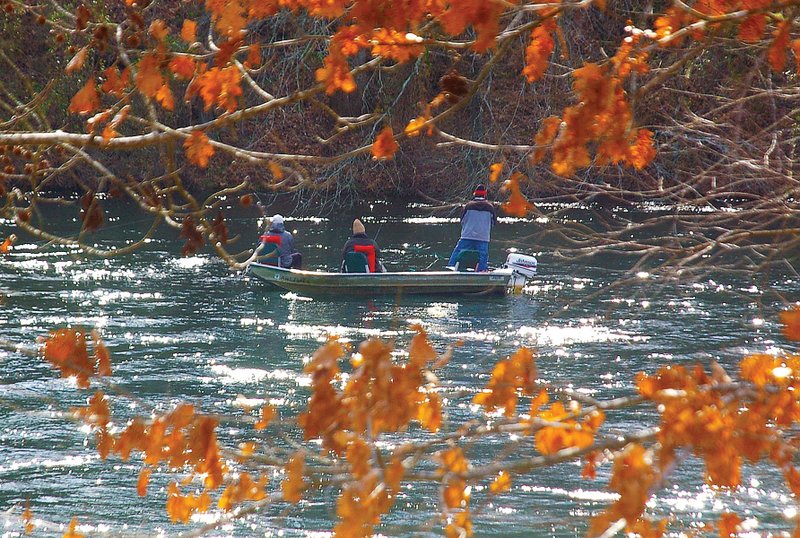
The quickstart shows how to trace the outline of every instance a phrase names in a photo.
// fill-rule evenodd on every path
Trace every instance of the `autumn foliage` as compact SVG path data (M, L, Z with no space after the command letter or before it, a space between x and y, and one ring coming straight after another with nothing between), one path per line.
M61 129L42 121L48 99L26 94L6 106L26 108L0 132L0 196L7 196L6 179L25 192L41 193L62 179L70 180L76 161L86 167L77 188L95 201L110 192L130 198L145 212L186 236L185 217L191 216L201 240L194 239L186 252L222 233L186 186L186 178L245 188L335 191L335 171L343 166L357 175L374 165L368 176L384 177L392 170L416 169L420 161L447 147L483 152L478 169L461 181L471 183L485 173L502 184L503 209L511 216L525 216L536 209L527 198L530 192L573 192L574 177L587 181L621 174L650 198L652 183L681 181L653 164L660 141L677 136L671 125L651 124L655 116L653 93L673 77L689 78L697 60L720 42L764 55L762 78L773 77L777 85L789 82L800 43L796 29L796 3L709 0L667 6L648 15L598 0L570 3L429 0L211 0L156 10L147 2L124 2L107 12L93 4L9 2L5 14L22 26L31 18L49 32L41 36L60 58L57 85L66 91ZM464 125L482 122L466 112L494 99L515 100L506 88L518 83L525 88L525 99L540 98L535 114L489 129L467 130ZM10 198L2 212L27 231L39 230L40 224L25 218L40 203L37 195ZM84 236L98 231L105 223L100 202L81 206L82 236L73 240L92 251ZM120 153L136 165L136 151L160 156L138 176L112 164ZM583 43L574 30L600 19L615 27L595 43ZM715 151L690 131L698 127L691 122L681 127L702 153ZM233 266L241 261L223 241L215 250ZM31 92L31 78L17 66L20 91ZM358 177L354 182L381 191L380 181ZM500 174L485 169L497 160L506 163ZM427 177L412 177L407 182L429 186ZM258 182L243 179L248 171L260 178ZM703 190L693 187L685 191L699 197ZM404 164L385 164L402 155ZM592 195L578 184L575 193ZM792 137L775 132L775 141Z
M93 429L100 457L140 461L142 466L135 487L139 495L152 495L147 486L153 472L162 466L187 476L167 485L166 510L173 523L188 523L194 514L216 508L228 514L246 505L282 502L293 504L315 497L319 480L331 480L336 487L334 536L371 536L393 506L404 480L419 480L419 464L429 460L437 470L425 475L439 486L442 531L448 537L473 535L472 489L483 483L489 495L501 495L514 489L514 476L550 462L585 460L584 480L596 480L596 467L610 465L608 488L619 496L590 520L589 536L600 536L618 524L637 536L666 536L671 521L647 517L647 502L691 452L705 463L705 481L718 488L738 488L743 465L767 461L784 477L788 490L800 496L800 471L794 464L795 439L786 433L800 422L799 376L800 356L751 355L741 361L739 375L733 378L714 362L708 372L704 367L664 366L651 374L636 374L637 397L626 400L625 406L647 405L658 412L658 427L630 438L604 438L603 429L607 414L621 408L619 402L585 404L559 394L560 390L538 380L533 353L524 347L496 364L486 385L472 400L485 411L486 423L447 424L445 407L437 395L438 381L433 371L447 364L450 352L440 355L432 347L423 328L415 325L406 360L395 360L392 345L373 338L362 343L355 354L335 339L320 347L305 368L311 379L309 406L296 418L307 442L321 441L324 459L331 458L335 465L320 466L314 450L307 448L286 452L286 460L266 458L257 477L235 468L260 454L261 445L269 444L269 428L277 413L270 404L249 413L253 431L267 433L231 452L221 446L217 436L219 420L185 403L163 413L129 419L126 425L116 425L112 402L121 398L97 390L84 408L73 409L73 416ZM110 374L107 352L96 336L94 342L96 361L89 360L84 332L66 329L53 332L42 348L44 357L87 389L93 376ZM534 449L532 457L503 465L470 462L470 440L499 431L517 432ZM707 525L725 536L736 533L742 517L726 512ZM381 441L411 428L430 435L386 448ZM800 341L792 330L796 308L781 315L789 340ZM271 466L280 469L284 478L274 483L266 477ZM31 530L32 511L28 508L22 518L26 529ZM65 535L77 536L75 519ZM499 414L505 420L491 425Z
M731 108L769 96L772 111L781 99L794 99L800 47L797 1L707 0L661 4L629 21L603 0L548 3L482 0L208 0L165 8L148 1L105 3L13 1L4 4L4 16L42 25L60 72L51 82L24 72L17 58L5 58L19 80L3 82L0 183L3 217L39 239L77 246L96 255L116 255L85 240L108 222L103 199L125 195L156 224L167 223L183 241L182 255L192 255L209 245L231 265L241 267L248 256L228 253L229 233L217 199L234 195L244 208L253 207L253 181L229 173L246 167L267 177L262 189L324 191L337 183L320 173L364 161L379 172L411 148L428 158L447 145L483 153L475 175L498 184L505 213L522 218L538 210L524 192L545 182L585 195L597 194L602 184L575 180L582 172L613 173L659 185L641 196L662 196L671 203L706 194L691 184L663 194L663 171L653 164L662 145L671 151L679 134L705 151L720 155L758 146L753 156L734 159L736 168L767 170L775 146L792 143L784 162L794 164L795 109L774 123L792 120L791 126L772 137L748 134L744 144L725 144L695 131L711 122L690 107L706 95L673 87L692 120L661 131L649 123L652 91L674 76L690 80L721 42L727 51L748 50L754 60L736 76L765 80L765 91L728 92L711 109ZM97 334L70 327L52 331L41 349L42 357L81 390L100 385L72 415L93 431L99 456L142 464L134 487L141 496L162 494L169 519L180 524L215 507L234 518L243 507L285 502L287 510L331 487L336 536L366 536L377 532L406 481L423 479L437 489L437 524L448 538L473 536L476 485L497 496L513 491L515 476L564 461L580 462L587 481L605 464L616 499L591 519L588 533L601 536L612 527L647 536L663 536L672 522L648 518L647 502L689 453L702 461L706 483L718 488L737 488L746 464L772 465L795 495L800 495L800 472L795 465L800 359L794 355L747 355L733 374L714 366L668 366L635 376L636 396L612 404L586 399L538 379L534 350L524 348L494 363L485 385L468 399L482 418L462 424L450 420L439 376L450 355L435 351L421 326L406 347L372 338L353 350L334 339L321 346L304 369L310 380L308 405L294 417L283 417L269 404L244 412L251 441L234 448L219 445L220 417L186 404L125 419L116 418L123 397L110 390L111 356ZM563 94L539 107L547 111L503 138L490 129L480 141L464 128L466 109L483 107L489 87L507 92L510 79L536 94L563 80ZM617 24L613 47L578 44L563 28L583 14L607 13ZM468 440L493 435L517 435L528 452L514 462L477 462ZM605 436L604 427L618 408L644 406L658 416L658 425L638 436ZM42 201L74 202L76 233L59 237L48 233L38 216ZM275 422L294 425L301 447L271 451ZM706 256L703 246L687 245L695 234L675 229L672 256ZM222 191L202 200L184 184L188 175L219 182ZM800 310L782 312L783 336L800 341ZM742 518L726 512L712 526L721 536L736 533ZM116 167L108 155L131 152L134 163L157 162L144 170ZM751 244L747 231L713 236L712 245ZM65 180L81 192L73 201L46 197ZM181 474L159 494L147 486L160 472ZM749 114L741 107L719 130L736 128ZM395 93L373 87L393 74L401 80ZM313 110L325 128L288 117ZM0 255L12 252L15 235L0 242ZM24 531L31 530L34 507L23 514ZM793 169L779 170L781 180L794 184ZM64 536L80 536L76 519ZM243 462L253 462L257 472L242 471ZM728 201L709 195L709 205ZM145 245L147 235L125 250ZM781 83L790 90L775 98Z

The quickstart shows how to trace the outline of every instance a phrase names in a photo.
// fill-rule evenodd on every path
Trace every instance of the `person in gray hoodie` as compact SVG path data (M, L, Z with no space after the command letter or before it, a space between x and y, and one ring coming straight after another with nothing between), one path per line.
M476 250L479 254L479 261L476 271L488 271L488 249L492 228L497 220L495 205L487 201L487 190L484 184L478 184L474 191L474 198L464 206L461 217L461 233L460 238L449 259L448 266L454 267L459 253L464 250Z
M284 219L280 214L276 214L271 220L270 226L266 234L261 236L262 243L272 243L276 245L276 256L269 256L272 261L268 259L266 263L273 263L277 257L277 266L285 268L301 268L302 262L302 256L295 248L293 235L289 232L285 230Z

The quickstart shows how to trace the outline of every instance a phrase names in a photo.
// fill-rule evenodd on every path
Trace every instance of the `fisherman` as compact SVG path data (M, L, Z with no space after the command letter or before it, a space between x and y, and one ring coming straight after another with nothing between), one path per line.
M285 230L284 218L281 214L277 214L272 217L268 231L261 238L262 245L271 244L275 244L276 248L272 253L264 255L265 261L270 264L274 264L280 267L300 269L302 265L302 257L300 253L296 251L293 236L290 232Z
M448 262L448 267L455 267L458 255L463 250L476 250L479 254L479 260L476 271L488 271L488 249L492 227L497 222L496 210L493 204L487 201L487 190L485 184L478 184L473 193L474 198L464 206L461 217L461 233L460 238Z
M366 235L364 224L358 219L354 219L352 226L352 235L345 244L343 249L342 256L341 272L348 272L345 263L345 259L348 252L362 252L367 258L370 272L387 272L380 260L380 251L377 243Z

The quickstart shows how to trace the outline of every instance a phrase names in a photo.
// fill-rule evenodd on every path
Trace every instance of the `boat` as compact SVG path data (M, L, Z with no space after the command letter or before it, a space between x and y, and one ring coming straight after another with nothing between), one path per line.
M254 276L279 288L302 294L314 295L366 296L420 294L472 295L498 295L521 290L527 280L536 274L536 257L513 253L508 256L505 264L501 267L485 272L447 270L439 271L413 271L374 273L346 273L290 269L256 262L250 263L248 271Z

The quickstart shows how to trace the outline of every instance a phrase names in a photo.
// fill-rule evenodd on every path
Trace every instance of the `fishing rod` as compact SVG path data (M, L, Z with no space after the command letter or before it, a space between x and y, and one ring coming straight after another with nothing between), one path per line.
M435 257L434 261L432 262L421 271L425 271L429 269L436 263L440 260L439 255L434 253L434 257Z
M376 240L381 230L383 225L383 221L381 221L379 225L379 227L376 233L373 237L373 240Z

